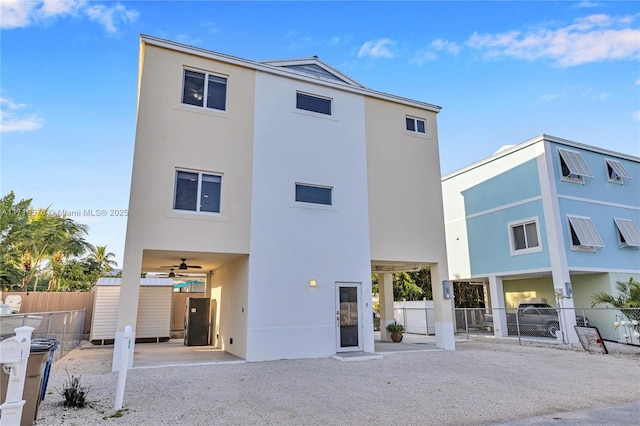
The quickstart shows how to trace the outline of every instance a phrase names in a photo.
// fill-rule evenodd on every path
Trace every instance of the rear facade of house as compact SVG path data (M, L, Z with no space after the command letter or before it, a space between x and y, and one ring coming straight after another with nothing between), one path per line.
M136 325L140 273L162 271L164 267L184 263L206 274L206 295L211 301L209 343L250 361L328 356L343 351L374 352L371 297L371 271L431 266L434 283L447 277L436 117L440 107L369 90L316 58L281 61L255 62L142 35L141 39L136 139L116 343L116 349L126 323ZM453 330L449 302L445 299L437 307L441 347L453 348ZM114 366L119 362L114 350Z

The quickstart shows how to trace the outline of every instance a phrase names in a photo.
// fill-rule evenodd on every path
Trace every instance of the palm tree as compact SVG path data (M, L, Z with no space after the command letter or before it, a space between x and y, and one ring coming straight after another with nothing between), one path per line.
M22 259L22 253L16 247L16 240L15 235L16 231L26 226L31 200L25 199L15 202L15 194L11 190L8 194L0 198L0 285L3 288L12 289L17 284L22 281L24 275L22 261L27 259Z
M107 252L107 246L100 246L92 247L88 256L87 255L88 259L95 261L99 266L102 273L106 274L111 273L116 265L117 267L117 262L113 260L115 254L111 252Z
M621 313L631 320L635 320L640 321L640 282L636 281L631 277L628 282L616 282L619 295L616 297L604 292L600 292L593 297L592 307L599 304L607 303L621 310Z
M57 257L61 259L80 255L93 246L84 240L88 227L78 223L67 217L50 214L48 207L36 209L30 209L26 225L15 231L16 246L23 254L24 277L23 288L35 278L33 290L36 290L38 279L47 260L50 264Z

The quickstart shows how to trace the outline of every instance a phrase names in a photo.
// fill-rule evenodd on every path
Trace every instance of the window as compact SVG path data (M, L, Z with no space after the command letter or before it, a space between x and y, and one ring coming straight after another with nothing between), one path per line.
M330 99L313 96L301 93L297 93L296 104L296 108L328 115L332 115L332 107Z
M295 201L300 202L319 204L328 205L332 205L332 188L328 187L309 185L296 183L295 188L296 191L295 196Z
M426 134L426 127L425 120L413 117L407 116L406 119L406 130L409 131Z
M540 237L537 224L538 220L537 218L532 218L521 221L508 223L510 234L510 246L512 255L516 255L542 251L540 244Z
M221 185L221 175L207 174L199 172L176 171L176 180L174 204L174 209L179 210L214 213L220 213Z
M614 218L614 220L617 230L617 234L619 243L619 247L640 247L640 232L636 224L633 220Z
M184 70L184 80L182 98L182 103L201 107L205 107L205 99L207 108L226 111L226 102L227 78L210 74L187 70Z
M572 250L591 251L595 252L596 248L604 247L604 244L591 219L587 217L568 216L570 234L572 246Z
M610 159L605 159L606 164L608 181L623 184L625 179L631 179L631 176L619 161L614 160Z
M562 176L562 180L581 183L584 183L584 178L588 177L592 178L593 176L590 170L579 152L565 150L563 149L558 149Z

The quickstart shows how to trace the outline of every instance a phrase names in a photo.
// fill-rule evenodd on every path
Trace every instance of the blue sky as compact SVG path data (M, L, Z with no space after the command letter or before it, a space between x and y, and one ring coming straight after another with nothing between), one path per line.
M36 207L50 206L53 211L81 211L76 220L90 226L89 241L113 251L120 265L123 258L126 217L116 215L127 209L135 130L139 34L146 34L252 60L301 58L314 55L369 88L443 106L438 118L441 164L443 175L493 154L502 145L518 143L544 133L640 157L640 3L620 1L524 1L302 2L124 1L0 0L0 194L14 190L18 198L32 198Z

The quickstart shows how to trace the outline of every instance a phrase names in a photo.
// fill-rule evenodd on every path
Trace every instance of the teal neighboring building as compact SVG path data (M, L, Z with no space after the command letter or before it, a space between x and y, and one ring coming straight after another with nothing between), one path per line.
M543 134L520 144L503 147L492 156L442 177L447 250L451 280L474 282L485 286L488 307L499 308L502 315L494 315L495 333L500 336L507 335L505 308L516 308L520 299L527 297L543 298L551 305L561 308L562 333L558 333L557 339L569 343L578 342L573 328L576 319L572 308L590 307L593 295L601 291L616 294L616 281L640 280L640 158ZM593 323L598 321L598 313L589 316ZM609 329L609 324L602 324L603 329Z

